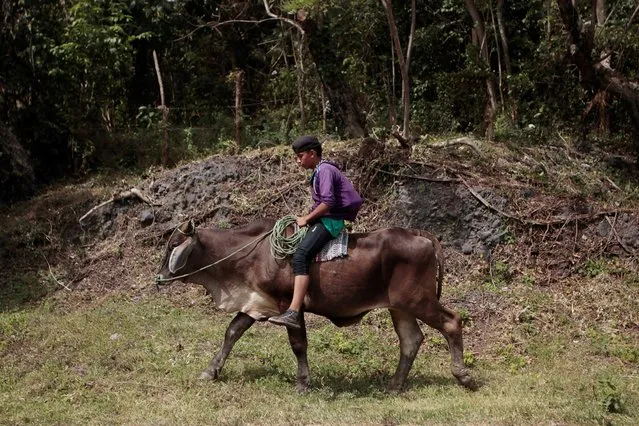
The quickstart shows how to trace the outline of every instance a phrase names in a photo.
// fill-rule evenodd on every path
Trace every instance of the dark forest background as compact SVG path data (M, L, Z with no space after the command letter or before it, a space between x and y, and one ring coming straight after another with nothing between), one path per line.
M583 151L595 147L609 152L639 153L639 0L474 0L394 1L389 0L187 1L136 0L2 0L0 35L0 201L29 196L42 184L106 169L141 169L158 164L168 166L215 152L286 143L299 134L316 133L336 139L369 136L395 140L407 147L429 135L471 133L491 141L542 144L568 136Z

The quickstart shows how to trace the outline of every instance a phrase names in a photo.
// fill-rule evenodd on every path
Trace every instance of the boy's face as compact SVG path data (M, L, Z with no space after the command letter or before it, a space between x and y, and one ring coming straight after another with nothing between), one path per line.
M302 168L307 169L312 169L316 167L318 158L314 150L310 150L302 152L296 154L297 162Z

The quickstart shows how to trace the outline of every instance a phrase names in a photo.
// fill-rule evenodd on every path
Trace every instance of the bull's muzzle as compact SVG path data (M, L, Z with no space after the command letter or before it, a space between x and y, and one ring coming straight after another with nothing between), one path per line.
M171 284L173 281L173 279L165 277L161 274L157 274L155 277L156 290L159 291L161 286L165 286Z

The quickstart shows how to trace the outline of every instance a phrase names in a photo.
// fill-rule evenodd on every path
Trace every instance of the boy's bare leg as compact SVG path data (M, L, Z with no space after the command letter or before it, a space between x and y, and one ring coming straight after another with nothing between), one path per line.
M294 292L292 301L290 305L289 309L299 312L301 310L303 303L305 297L309 286L310 280L310 275L296 275L294 281Z
M309 285L310 279L310 275L300 275L295 276L294 285L294 291L293 298L288 310L282 314L269 318L269 321L273 323L295 329L299 329L303 327L302 314L300 311Z

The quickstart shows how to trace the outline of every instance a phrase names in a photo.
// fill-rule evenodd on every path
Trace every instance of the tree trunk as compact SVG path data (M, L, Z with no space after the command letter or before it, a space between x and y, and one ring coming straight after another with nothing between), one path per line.
M592 0L593 17L593 21L597 23L597 25L603 26L606 18L605 13L606 15L606 4L605 0Z
M394 55L394 49L391 41L391 51L393 60L392 60L390 72L390 82L388 77L384 79L386 90L388 96L389 114L389 122L391 129L397 124L396 102L394 86L395 88L395 78Z
M321 91L322 113L322 130L325 135L327 132L327 104L325 92L325 89L323 85L321 85Z
M304 57L303 55L304 51L304 37L302 33L297 41L292 30L291 37L293 57L295 61L295 68L297 72L297 88L298 100L300 111L300 122L299 129L301 133L305 133L305 116L304 93L305 82Z
M243 71L239 70L233 72L235 83L235 117L234 121L235 133L235 140L239 149L242 145L242 89Z
M473 42L477 44L481 57L485 63L486 67L490 68L490 64L484 22L483 18L477 9L473 0L465 0L466 6L474 23L473 34L474 32ZM494 118L497 108L497 103L495 85L491 74L486 78L487 98L484 114L484 122L483 127L486 137L491 141L494 135Z
M152 53L157 78L159 87L161 104L158 108L162 111L162 121L163 139L161 153L161 164L165 167L168 163L168 119L169 111L165 103L165 99L163 82L161 74L160 69L159 63L156 51L154 49Z
M610 102L610 95L604 90L598 90L590 104L596 107L597 131L601 134L607 134L609 130L609 115L608 106ZM593 16L593 21L595 22L597 27L603 27L606 19L606 4L605 0L592 0ZM610 65L610 50L603 50L600 54L600 60L603 65L609 67ZM594 37L592 43L594 46Z
M30 196L35 191L36 185L36 181L31 158L28 151L19 143L17 139L0 119L0 139L2 142L0 145L0 201L5 201Z
M410 131L409 127L410 121L410 87L408 69L408 63L406 59L409 55L405 56L402 49L392 8L392 0L381 0L382 4L385 9L390 31L390 36L398 59L402 81L402 93L403 115L403 129L401 135L406 139L410 139ZM412 4L413 10L414 13L415 3L413 0ZM414 31L414 27L412 22L411 26L411 30ZM412 45L411 41L408 46ZM399 142L404 145L403 141Z
M509 44L507 36L505 30L505 26L504 22L503 13L504 0L497 0L497 4L496 13L502 47L503 59L504 66L508 75L512 73L510 56L509 51Z

